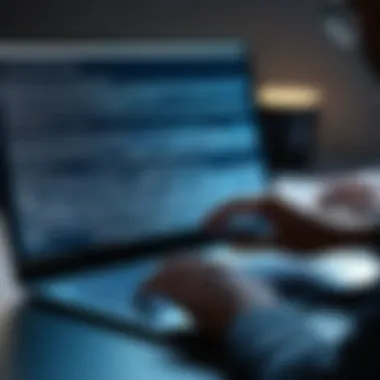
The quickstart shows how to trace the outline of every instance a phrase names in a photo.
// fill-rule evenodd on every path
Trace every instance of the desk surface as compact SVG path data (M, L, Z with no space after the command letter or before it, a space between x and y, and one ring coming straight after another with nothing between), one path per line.
M224 375L208 366L204 366L183 360L175 349L157 345L137 338L119 334L84 323L61 315L48 313L31 306L21 309L17 307L19 297L4 242L5 238L2 233L0 240L1 247L0 265L0 369L4 375L2 368L6 368L8 376L1 376L6 380L12 379L29 380L82 380L86 379L97 380L115 380L132 378L137 380L162 378L163 380L180 379L199 380L223 379Z
M164 380L179 379L209 380L222 379L222 375L215 370L204 366L192 364L179 356L176 350L139 339L96 328L65 316L46 312L35 307L30 306L9 317L7 321L8 328L4 330L2 340L7 346L7 355L3 356L7 369L8 379L37 380L78 380L89 379L93 380L146 379L153 379L160 378Z
M119 334L108 329L86 323L76 319L42 310L34 306L26 306L25 298L15 278L3 228L0 228L0 354L0 371L4 380L82 380L86 379L97 380L123 380L131 378L138 380L162 378L164 380L178 379L211 380L224 378L215 369L190 362L180 357L180 352L172 347L166 347L151 343L145 340L123 334Z

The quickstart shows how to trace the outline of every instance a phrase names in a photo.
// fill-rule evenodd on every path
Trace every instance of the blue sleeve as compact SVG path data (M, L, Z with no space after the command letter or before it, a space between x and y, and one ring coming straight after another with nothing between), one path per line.
M252 379L263 380L296 380L303 379L314 380L325 379L332 371L334 360L334 349L330 346L311 329L307 326L305 315L299 311L282 306L277 308L265 309L255 309L248 313L239 316L234 322L227 335L227 349L234 366L236 366Z

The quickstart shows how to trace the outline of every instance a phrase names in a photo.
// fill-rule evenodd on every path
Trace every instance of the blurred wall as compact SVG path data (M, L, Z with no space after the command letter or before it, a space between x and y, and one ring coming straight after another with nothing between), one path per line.
M376 89L363 65L349 55L338 51L326 38L321 27L321 0L106 0L13 0L12 4L2 4L0 15L0 33L3 38L92 38L209 37L242 36L249 40L256 58L260 82L275 81L315 84L324 91L323 121L320 136L320 156L322 162L368 162L380 156L380 117L380 96L376 107Z

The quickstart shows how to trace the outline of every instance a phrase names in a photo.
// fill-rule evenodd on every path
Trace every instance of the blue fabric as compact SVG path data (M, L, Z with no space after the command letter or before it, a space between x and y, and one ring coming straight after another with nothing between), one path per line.
M234 365L244 371L251 379L266 380L273 380L324 379L334 372L334 364L336 360L337 344L333 344L320 335L318 329L314 329L312 325L308 324L305 313L293 308L284 305L274 308L254 309L247 313L241 315L235 320L227 334L227 347Z

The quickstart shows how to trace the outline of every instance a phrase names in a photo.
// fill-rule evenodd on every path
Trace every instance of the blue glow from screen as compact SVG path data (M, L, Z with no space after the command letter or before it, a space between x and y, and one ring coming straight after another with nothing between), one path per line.
M89 61L4 63L0 66L5 122L10 138L10 159L13 181L14 204L17 214L22 243L28 259L38 259L56 251L69 250L99 243L130 242L152 236L172 235L179 231L197 228L211 210L232 198L251 195L261 191L265 185L265 173L258 127L252 123L254 112L249 95L251 85L244 54L240 51L235 57L230 56L186 61L178 60L118 61Z

